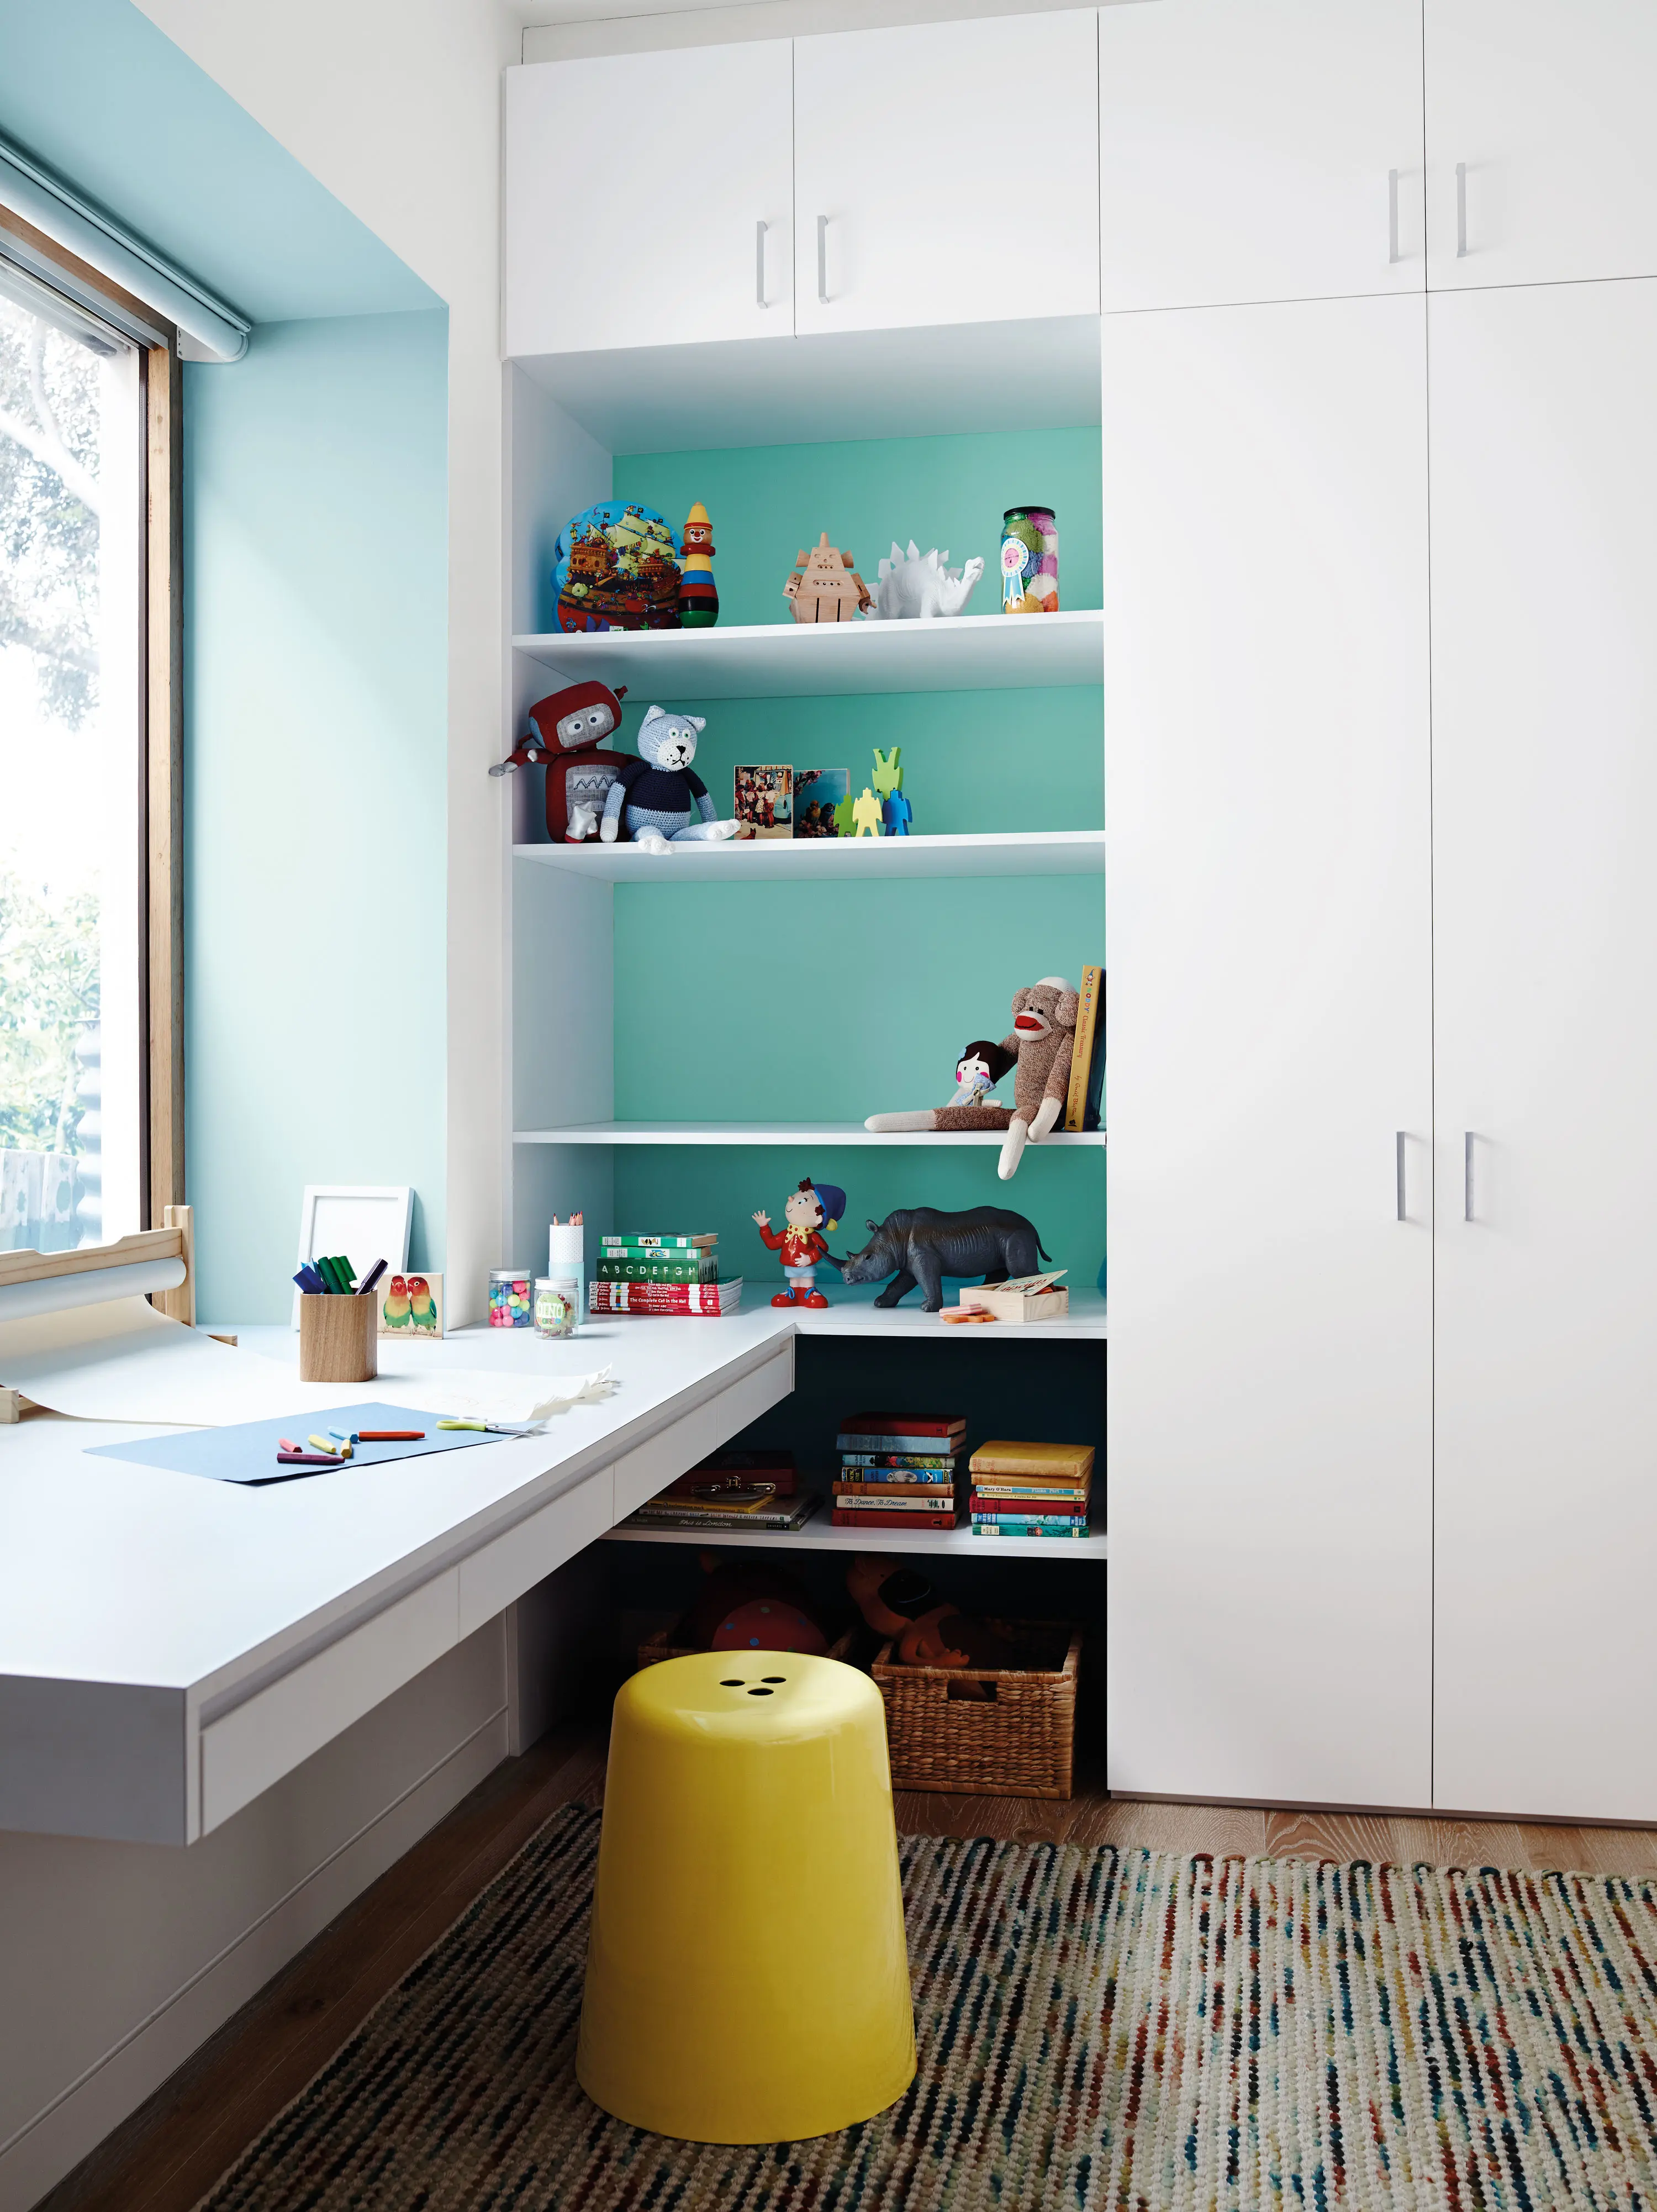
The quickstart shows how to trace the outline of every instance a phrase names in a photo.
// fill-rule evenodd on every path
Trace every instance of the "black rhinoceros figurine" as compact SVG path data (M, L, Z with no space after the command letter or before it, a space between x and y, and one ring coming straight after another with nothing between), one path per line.
M989 1284L1036 1273L1046 1255L1032 1222L1005 1208L980 1207L956 1212L926 1208L893 1211L883 1223L866 1222L873 1234L867 1246L835 1264L847 1285L867 1284L895 1276L874 1302L878 1308L892 1308L918 1284L923 1290L925 1311L941 1310L943 1278L980 1276Z

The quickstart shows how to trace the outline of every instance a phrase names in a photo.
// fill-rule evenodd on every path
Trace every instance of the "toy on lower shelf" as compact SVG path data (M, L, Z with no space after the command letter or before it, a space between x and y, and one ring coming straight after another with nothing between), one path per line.
M757 1211L752 1217L768 1249L779 1253L789 1289L772 1298L773 1306L803 1305L824 1309L829 1301L815 1288L816 1262L831 1259L825 1237L838 1226L846 1207L846 1193L838 1187L818 1183L804 1177L785 1201L786 1228L780 1232L771 1230L769 1214Z
M706 718L674 714L652 703L638 732L638 758L622 759L606 799L599 835L604 842L615 842L623 829L632 842L646 850L665 854L670 842L719 841L737 836L739 825L734 819L718 819L705 784L690 769Z
M867 1221L873 1236L863 1249L836 1263L847 1286L892 1279L874 1301L878 1309L895 1307L917 1284L923 1291L923 1310L941 1311L943 1278L979 1276L992 1284L1012 1275L1034 1275L1046 1254L1033 1223L1011 1210L981 1207L957 1212L926 1208L895 1210L881 1224Z
M1066 1109L1079 1001L1078 993L1061 976L1047 976L1017 993L1012 1001L1013 1027L998 1048L1008 1056L1015 1072L1015 1103L1011 1110L986 1103L868 1115L864 1127L874 1132L1003 1129L1006 1133L998 1166L1002 1181L1012 1177L1027 1142L1038 1143L1057 1126Z

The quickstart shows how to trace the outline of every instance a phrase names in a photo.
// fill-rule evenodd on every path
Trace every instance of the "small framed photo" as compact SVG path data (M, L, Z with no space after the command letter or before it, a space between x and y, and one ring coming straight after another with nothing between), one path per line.
M740 826L737 834L739 840L760 838L790 838L793 833L793 772L791 766L777 764L737 765L733 771L734 795L733 813Z
M373 1294L377 1304L376 1332L379 1337L410 1340L438 1339L444 1335L443 1275L440 1273L397 1272L382 1278Z
M307 1186L302 1197L298 1266L324 1256L343 1256L358 1279L383 1257L390 1271L406 1272L412 1214L413 1187ZM291 1326L300 1328L300 1293L294 1290Z
M794 795L795 837L833 838L841 834L838 811L850 805L849 773L845 769L810 769L796 771Z

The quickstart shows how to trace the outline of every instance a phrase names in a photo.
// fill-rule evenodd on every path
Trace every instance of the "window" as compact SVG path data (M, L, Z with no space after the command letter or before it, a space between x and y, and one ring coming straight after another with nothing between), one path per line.
M57 1249L105 1242L141 1227L181 1189L151 1188L152 1033L161 1037L165 1067L179 1010L170 990L151 1006L152 716L153 686L145 642L155 611L153 372L158 349L169 394L176 393L176 353L166 332L157 350L96 312L98 278L76 264L72 289L8 257L11 222L0 235L0 1249ZM170 874L175 750L164 730L161 873ZM173 503L170 453L161 446L163 518ZM164 592L176 581L169 550L160 572Z

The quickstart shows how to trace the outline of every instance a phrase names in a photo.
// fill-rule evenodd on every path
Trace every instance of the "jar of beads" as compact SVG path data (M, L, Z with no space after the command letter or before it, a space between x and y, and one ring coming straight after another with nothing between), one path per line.
M1004 613L1043 613L1059 611L1059 542L1054 512L1041 507L1022 507L1005 511L1001 548L1001 568Z
M489 1323L493 1328L531 1328L533 1324L531 1280L527 1271L509 1268L490 1270L489 1283Z

